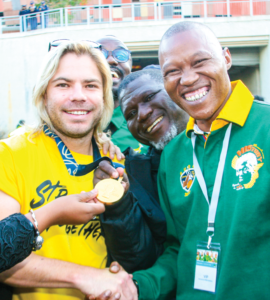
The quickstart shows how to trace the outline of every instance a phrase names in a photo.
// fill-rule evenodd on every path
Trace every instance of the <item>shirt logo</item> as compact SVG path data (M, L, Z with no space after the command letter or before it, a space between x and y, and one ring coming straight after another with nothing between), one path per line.
M185 196L188 196L190 194L190 190L193 184L196 177L194 168L191 168L190 165L186 168L185 167L183 172L180 172L180 182L182 187L186 193L185 192Z
M259 169L264 165L263 161L264 157L263 150L259 148L256 144L253 145L249 145L241 148L241 150L237 151L237 155L233 158L232 162L232 166L236 171L236 175L238 178L238 183L233 184L233 188L237 190L247 189L252 188L259 176Z
M135 152L140 153L141 152L141 148L143 148L143 145L139 143L139 147L135 149L133 149Z

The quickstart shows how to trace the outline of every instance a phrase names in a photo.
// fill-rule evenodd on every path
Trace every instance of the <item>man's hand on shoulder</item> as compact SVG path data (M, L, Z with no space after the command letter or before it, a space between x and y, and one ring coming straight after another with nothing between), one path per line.
M109 178L117 179L118 177L122 177L123 175L123 179L121 183L123 185L125 193L128 191L129 187L129 181L127 176L125 173L123 168L119 167L115 169L115 168L111 166L111 164L107 161L101 161L98 167L95 171L94 176L94 186L101 180Z
M102 150L104 155L107 155L108 151L111 159L114 159L115 157L116 156L118 160L119 161L123 160L125 157L118 146L114 145L114 144L110 139L105 133L100 133L99 135L99 139L102 146Z

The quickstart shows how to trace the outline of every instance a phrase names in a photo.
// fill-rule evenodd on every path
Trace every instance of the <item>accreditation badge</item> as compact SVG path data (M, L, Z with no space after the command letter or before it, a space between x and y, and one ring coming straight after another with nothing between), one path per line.
M216 292L217 279L218 275L218 269L220 256L220 252L221 248L219 243L213 243L208 247L208 242L198 242L197 244L196 261L195 270L194 289L196 289L214 293Z

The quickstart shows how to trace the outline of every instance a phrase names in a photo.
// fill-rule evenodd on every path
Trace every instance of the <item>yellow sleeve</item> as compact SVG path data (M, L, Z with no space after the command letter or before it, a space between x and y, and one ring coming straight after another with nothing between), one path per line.
M18 181L18 176L16 167L12 153L9 148L4 142L0 142L0 190L7 194L18 201L21 204L20 195Z

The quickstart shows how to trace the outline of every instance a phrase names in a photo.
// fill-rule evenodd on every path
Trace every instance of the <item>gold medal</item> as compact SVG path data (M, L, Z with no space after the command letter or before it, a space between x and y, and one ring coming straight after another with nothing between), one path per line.
M121 183L123 177L121 177L117 180L111 178L102 180L97 183L95 187L98 191L97 199L101 202L108 205L118 201L121 199L124 193L124 189Z

